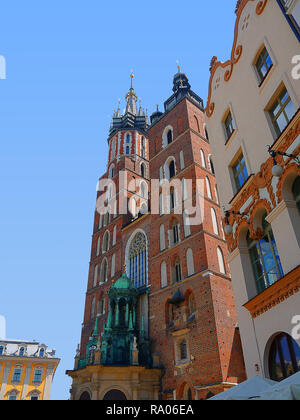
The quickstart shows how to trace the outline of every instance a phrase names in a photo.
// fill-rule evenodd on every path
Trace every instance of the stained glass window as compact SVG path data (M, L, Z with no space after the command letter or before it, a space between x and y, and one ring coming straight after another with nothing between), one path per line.
M130 276L131 280L135 282L135 287L138 288L145 286L148 282L147 277L147 244L145 235L139 231L134 238L130 246L129 254L130 266Z

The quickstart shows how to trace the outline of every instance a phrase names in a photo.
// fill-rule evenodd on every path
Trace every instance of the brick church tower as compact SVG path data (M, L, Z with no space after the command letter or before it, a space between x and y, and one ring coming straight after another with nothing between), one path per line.
M72 399L119 399L121 394L125 399L203 399L220 392L245 379L244 368L229 270L226 263L227 249L223 234L212 160L205 128L203 102L192 90L186 75L179 71L174 78L173 94L165 103L164 114L157 110L151 117L151 125L142 107L137 105L138 99L132 84L126 99L126 111L121 115L120 107L114 114L108 138L109 151L107 171L99 181L90 266L81 343L77 351L74 370L66 372L73 378ZM129 283L123 279L130 279L130 296L135 296L134 315L129 314L129 307L121 296L111 299L117 284ZM149 344L147 363L141 355L145 350L145 342ZM198 221L190 207L199 208L200 212L196 210ZM140 357L132 355L133 344ZM113 368L119 369L119 376L114 373ZM143 381L147 376L147 387Z

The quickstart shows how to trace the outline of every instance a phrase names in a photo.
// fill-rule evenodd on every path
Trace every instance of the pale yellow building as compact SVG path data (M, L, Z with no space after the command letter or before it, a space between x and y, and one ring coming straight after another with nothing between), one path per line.
M60 359L55 357L55 350L48 349L45 345L32 341L5 340L0 342L0 400L49 400L53 378Z

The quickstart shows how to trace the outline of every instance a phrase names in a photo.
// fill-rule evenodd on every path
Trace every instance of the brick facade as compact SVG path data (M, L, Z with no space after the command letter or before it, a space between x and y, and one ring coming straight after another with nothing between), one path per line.
M206 137L204 113L202 107L186 95L155 121L146 132L142 130L118 130L109 140L109 161L107 171L102 180L110 175L110 167L114 165L114 178L118 203L120 198L120 171L125 171L129 181L135 179L137 183L142 180L148 184L150 198L151 179L160 179L165 173L166 163L171 156L175 161L175 179L193 179L193 199L195 203L195 180L204 180L204 214L203 223L190 227L190 232L186 233L183 215L171 213L162 215L149 213L134 220L129 215L110 216L110 222L105 226L99 222L100 216L96 210L95 216L89 277L81 342L81 355L85 355L85 346L94 327L98 301L104 298L113 281L121 275L124 263L128 260L128 244L137 231L143 231L147 238L148 276L148 286L141 290L138 318L141 323L141 313L145 318L145 327L150 336L152 353L159 356L161 365L165 370L161 386L161 399L205 399L208 394L221 392L233 384L245 379L244 367L229 269L226 262L227 250L221 223L221 213L218 201L215 178L210 160L210 146ZM95 266L101 267L104 259L108 262L107 281L102 284L94 280ZM179 243L169 244L174 221L179 224ZM102 253L102 242L106 231L110 232L110 245L108 252ZM108 310L108 300L106 299L105 313L98 318L98 332L102 331ZM172 130L172 143L164 144L165 129L169 126ZM180 261L181 281L174 282L175 265ZM221 273L217 247L223 254L225 272ZM180 302L171 305L169 301L177 291L181 294ZM161 268L164 262L166 266L166 284L162 285ZM130 134L130 154L126 155L126 140ZM194 269L188 263L187 253L192 253ZM141 145L142 136L146 144L146 149L142 158ZM115 257L115 275L111 277L111 265ZM145 163L145 173L141 176L141 163ZM164 225L164 247L160 244ZM212 214L214 210L217 226L213 224ZM116 239L113 244L114 229L116 229ZM129 197L136 192L127 190ZM101 249L97 252L99 236ZM125 270L130 275L128 265ZM93 301L96 306L93 314ZM183 361L181 350L185 356Z

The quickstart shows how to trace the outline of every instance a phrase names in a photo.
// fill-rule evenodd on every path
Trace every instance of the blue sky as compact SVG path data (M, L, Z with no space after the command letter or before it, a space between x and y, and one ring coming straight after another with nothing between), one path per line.
M0 180L1 196L0 219L0 314L6 317L8 338L37 340L57 349L57 356L62 359L54 380L52 399L68 399L71 381L65 375L65 369L72 369L75 349L80 337L88 270L97 178L105 171L107 152L107 135L112 114L120 97L124 103L124 97L129 88L131 69L135 74L135 90L151 113L170 96L177 59L189 77L193 90L206 100L208 88L210 59L216 54L221 61L229 58L233 40L236 0L217 0L209 2L203 0L139 2L135 0L107 2L96 0L8 1L1 4L0 55L5 56L7 64L7 80L0 80Z

